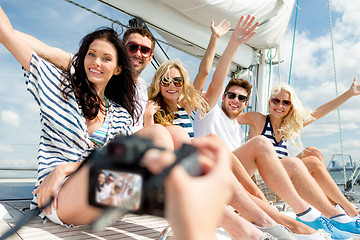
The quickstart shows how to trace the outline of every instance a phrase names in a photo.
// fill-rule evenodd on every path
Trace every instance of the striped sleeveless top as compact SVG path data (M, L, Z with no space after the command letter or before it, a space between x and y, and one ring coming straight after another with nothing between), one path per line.
M173 125L177 125L183 127L185 130L189 135L191 139L194 138L194 132L192 123L185 109L179 106L178 105L178 110L179 111L175 112L175 118L173 121Z
M277 154L279 158L283 158L288 156L288 152L286 143L287 141L280 140L280 142L277 142L274 136L274 133L272 125L270 120L270 116L268 115L267 114L266 121L266 122L263 130L261 134L262 135L268 138L273 145Z
M107 114L105 118L104 122L101 127L94 132L90 135L89 134L89 139L93 142L96 147L100 147L105 145L108 134L108 130L110 129L110 118L108 114Z

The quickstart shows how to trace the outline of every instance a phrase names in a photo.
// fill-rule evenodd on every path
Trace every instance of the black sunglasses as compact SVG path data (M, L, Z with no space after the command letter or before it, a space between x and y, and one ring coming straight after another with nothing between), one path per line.
M184 78L182 77L176 77L172 78L163 78L160 80L160 84L164 87L168 87L173 83L175 87L182 87L184 82Z
M238 97L239 102L246 102L248 99L248 97L244 95L237 95L236 93L230 92L225 92L225 95L227 95L229 99L235 99L233 98Z
M141 45L138 44L133 42L128 42L126 45L127 50L129 54L133 54L137 52L140 48L141 55L146 58L151 56L152 52L151 48Z
M291 101L289 100L281 100L277 98L272 98L271 101L272 104L275 105L280 105L278 104L282 103L282 105L286 107L291 105Z

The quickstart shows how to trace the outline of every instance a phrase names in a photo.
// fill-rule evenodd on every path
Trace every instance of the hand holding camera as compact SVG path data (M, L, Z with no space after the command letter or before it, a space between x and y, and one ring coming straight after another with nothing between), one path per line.
M160 216L164 216L164 180L173 168L175 166L179 164L192 176L198 176L201 172L201 168L198 159L198 153L196 148L190 145L184 144L181 149L175 151L175 155L153 145L152 140L141 138L135 135L129 136L121 136L119 135L107 146L99 150L94 151L89 157L92 163L90 170L89 199L89 203L94 206L104 208L114 207L123 208L125 212L129 212L141 214L148 214ZM159 158L151 156L156 153L167 154L166 161L151 164L151 159L155 160ZM105 180L106 176L112 174L114 181L110 186L106 186ZM141 162L145 154L146 163ZM164 168L164 164L169 166ZM153 171L151 173L148 168Z

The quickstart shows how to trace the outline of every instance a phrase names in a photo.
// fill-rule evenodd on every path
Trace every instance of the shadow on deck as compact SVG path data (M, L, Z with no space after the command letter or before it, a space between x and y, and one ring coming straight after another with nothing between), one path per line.
M157 239L160 234L168 224L165 219L153 216L145 215L140 216L138 215L128 214L120 221L118 221L102 230L104 231L94 232L88 226L72 228L66 228L48 221L47 223L43 223L40 217L36 217L29 222L18 231L17 234L8 238L9 240L22 239L26 240L65 239L99 239L103 240L118 239ZM26 212L22 210L28 208L30 204L30 200L16 200L12 201L0 201L0 203L5 207L12 218L5 218L4 220L0 220L0 232L3 233L16 223Z

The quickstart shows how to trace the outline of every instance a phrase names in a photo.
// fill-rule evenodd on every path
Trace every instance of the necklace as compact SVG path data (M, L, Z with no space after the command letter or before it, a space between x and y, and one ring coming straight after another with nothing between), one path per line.
M106 98L104 94L105 106L107 110L108 107L108 103Z

